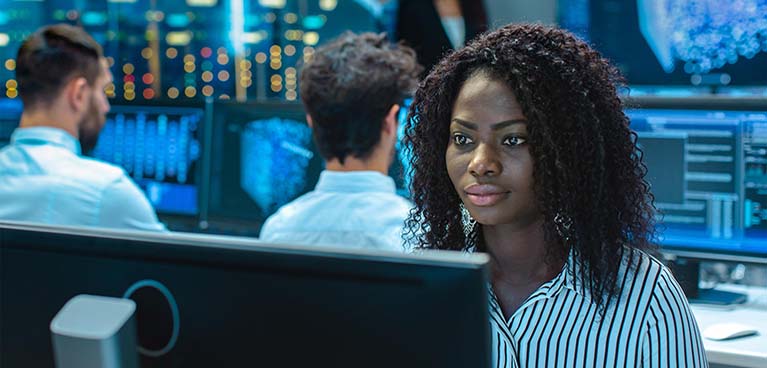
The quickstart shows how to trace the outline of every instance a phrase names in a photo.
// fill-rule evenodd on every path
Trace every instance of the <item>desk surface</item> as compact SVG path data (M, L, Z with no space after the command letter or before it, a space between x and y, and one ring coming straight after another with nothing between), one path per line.
M754 336L740 338L724 341L716 341L703 338L704 345L706 350L708 359L710 363L739 367L749 367L760 368L767 367L767 288L747 287L732 285L723 285L716 288L724 290L747 293L749 298L746 304L733 307L713 307L702 305L692 304L692 309L701 331L716 323L735 322L749 325L758 330L759 334Z

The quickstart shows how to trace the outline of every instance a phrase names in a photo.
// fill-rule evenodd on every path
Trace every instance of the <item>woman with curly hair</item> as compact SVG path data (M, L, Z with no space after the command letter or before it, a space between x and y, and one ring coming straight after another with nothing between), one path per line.
M412 194L416 205L407 222L409 242L418 248L485 252L490 256L492 349L495 366L504 367L707 366L698 328L684 295L671 273L651 254L654 223L652 197L644 177L646 171L616 89L622 82L616 69L590 47L567 32L538 25L510 25L484 35L441 60L421 84L413 99L406 140L412 152L413 181Z

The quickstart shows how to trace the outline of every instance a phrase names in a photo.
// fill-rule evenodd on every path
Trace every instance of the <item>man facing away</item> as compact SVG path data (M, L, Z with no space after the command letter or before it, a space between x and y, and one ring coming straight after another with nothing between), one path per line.
M41 28L24 41L18 52L16 62L16 77L24 107L19 128L13 132L10 145L0 151L0 219L62 225L107 227L156 231L164 231L165 227L159 222L151 205L137 186L120 167L82 156L82 152L94 148L110 107L104 88L113 80L99 44L81 28L60 24Z
M321 174L315 189L284 206L266 221L261 230L260 238L265 241L281 243L379 249L403 251L401 235L404 223L412 204L396 194L394 181L387 174L394 157L400 102L415 89L421 68L416 61L415 52L408 47L389 43L384 35L346 33L317 50L303 68L300 79L301 98L307 113L307 120L312 129L314 142L325 161L326 168Z

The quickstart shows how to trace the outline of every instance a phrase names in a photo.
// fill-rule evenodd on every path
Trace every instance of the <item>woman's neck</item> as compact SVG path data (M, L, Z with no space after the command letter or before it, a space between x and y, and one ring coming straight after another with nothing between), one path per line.
M516 228L506 225L482 226L485 245L491 257L491 269L493 282L500 282L506 285L521 285L540 284L553 278L561 269L562 264L552 265L546 264L546 247L544 239L543 224L541 219L522 228Z

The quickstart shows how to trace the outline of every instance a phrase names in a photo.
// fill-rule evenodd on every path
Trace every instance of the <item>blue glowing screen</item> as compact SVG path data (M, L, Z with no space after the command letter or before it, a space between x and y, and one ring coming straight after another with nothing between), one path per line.
M590 41L595 48L616 63L632 84L662 85L667 84L690 85L767 85L767 73L763 70L767 62L767 0L729 0L725 1L689 0L559 0L559 21L562 26L571 30Z
M10 138L14 130L18 127L23 107L22 103L20 99L16 99L0 98L0 148L10 143Z
M308 166L315 154L312 150L312 137L311 130L306 123L277 117L253 121L246 124L241 134L241 162L248 163L240 167L240 185L258 205L264 213L273 213L280 207L295 198L303 192L306 186Z
M644 161L648 168L648 177L659 213L660 243L666 246L712 250L737 253L741 252L767 255L767 111L725 111L645 109L626 111L639 137L638 144L644 154Z
M159 213L192 215L198 213L198 185L196 176L197 162L201 155L199 136L202 129L203 109L189 108L145 106L114 106L108 116L97 145L92 153L94 157L123 167L145 192L149 200Z
M324 168L324 161L314 145L312 132L305 120L305 114L301 105L293 103L249 103L217 102L213 109L213 128L211 178L209 209L210 221L245 222L252 227L251 232L257 234L258 226L270 215L284 205L314 188L321 172ZM408 196L406 174L409 160L400 141L397 145L397 154L390 171L397 187L398 194ZM400 112L399 136L404 135L404 120L407 113L404 107Z

